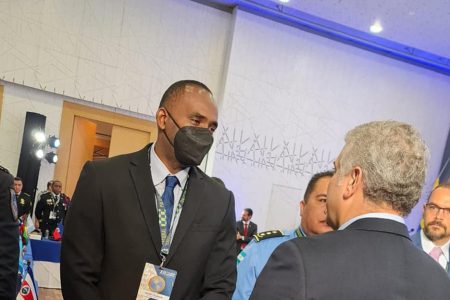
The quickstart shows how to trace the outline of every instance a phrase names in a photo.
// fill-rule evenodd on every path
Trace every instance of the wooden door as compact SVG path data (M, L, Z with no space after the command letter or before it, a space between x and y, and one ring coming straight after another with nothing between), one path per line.
M73 130L70 149L69 162L67 171L66 186L62 188L68 196L72 197L82 168L86 162L93 159L94 146L96 135L96 124L88 119L80 117L75 117L74 119Z
M117 156L117 155L129 153L137 151L141 149L150 142L153 142L156 138L156 136L152 136L151 132L148 132L121 126L114 125L112 131L109 152L109 157Z

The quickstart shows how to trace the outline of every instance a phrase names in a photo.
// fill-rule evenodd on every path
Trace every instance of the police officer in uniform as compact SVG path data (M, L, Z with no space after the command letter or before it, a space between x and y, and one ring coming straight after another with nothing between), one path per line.
M4 168L0 166L0 299L16 299L16 294L19 254L19 245L18 241L19 231L17 219L17 205L12 188L13 184L13 176Z
M32 206L31 199L30 195L26 193L22 192L23 186L23 182L21 178L19 177L15 177L14 180L14 189L17 206L18 210L18 214L19 218L25 215L26 215L30 214Z
M59 223L64 219L68 204L70 200L65 194L61 193L62 185L60 181L54 180L52 183L52 192L49 192L42 194L36 206L35 214L37 219L39 223L39 228L44 236L48 229L49 236L53 236L53 233Z
M305 191L304 198L300 203L301 225L296 229L283 231L277 230L272 230L256 234L254 238L238 256L238 265L237 269L238 273L236 288L232 300L245 300L249 299L254 287L257 278L261 272L275 248L282 243L291 239L320 234L333 230L326 222L326 202L328 185L333 172L328 171L315 174L311 179Z

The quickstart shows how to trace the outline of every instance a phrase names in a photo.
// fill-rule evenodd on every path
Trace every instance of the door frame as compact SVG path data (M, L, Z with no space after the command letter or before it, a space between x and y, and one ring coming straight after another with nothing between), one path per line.
M118 113L104 110L87 106L66 101L64 101L63 106L60 125L60 131L59 136L61 144L57 151L58 157L58 161L56 164L54 174L54 179L60 180L64 186L66 185L72 140L72 137L75 117L80 117L96 121L143 131L150 132L151 140L155 142L157 135L157 127L156 123L149 120L140 119L135 117L128 116Z

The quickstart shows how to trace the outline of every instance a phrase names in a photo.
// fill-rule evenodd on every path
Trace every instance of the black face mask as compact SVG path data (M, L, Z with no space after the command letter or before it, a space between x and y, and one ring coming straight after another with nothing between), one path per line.
M166 108L167 113L179 130L176 133L173 144L164 129L163 132L167 139L174 149L175 156L179 163L185 166L198 166L201 162L213 144L213 138L212 134L208 128L203 128L191 126L180 127L176 122Z

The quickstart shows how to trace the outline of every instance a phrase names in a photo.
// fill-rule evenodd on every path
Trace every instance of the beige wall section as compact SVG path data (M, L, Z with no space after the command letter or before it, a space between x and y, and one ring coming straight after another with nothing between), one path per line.
M3 100L3 96L4 86L2 85L0 85L0 122L1 120L2 114Z
M115 126L146 132L150 134L151 140L155 140L157 135L157 128L155 123L150 121L127 116L117 113L106 111L99 109L68 102L65 101L63 105L60 129L60 135L61 145L58 150L58 163L56 164L54 178L60 180L63 184L63 188L69 196L73 196L67 190L68 185L69 187L73 183L68 183L67 178L68 180L69 165L71 156L71 151L75 151L76 147L72 148L72 138L74 127L75 118L79 117L111 124ZM78 179L79 174L75 177ZM70 178L73 178L71 174Z
M69 158L69 162L68 166L66 184L64 188L65 193L72 196L81 171L86 161L92 160L96 135L96 124L88 119L80 117L75 117L74 121Z
M114 125L112 131L110 146L109 151L109 157L117 156L121 154L133 152L143 148L147 144L155 139L151 139L152 133L139 130L124 127L120 126Z

